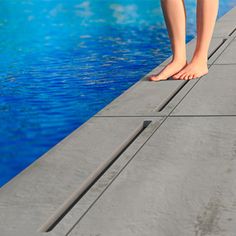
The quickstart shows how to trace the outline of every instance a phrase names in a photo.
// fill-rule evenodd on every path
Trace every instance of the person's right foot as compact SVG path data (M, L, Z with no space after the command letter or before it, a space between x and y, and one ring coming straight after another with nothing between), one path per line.
M167 65L156 75L150 75L148 78L148 80L152 81L156 81L165 80L172 76L173 75L177 73L187 65L187 63L186 59L180 60L176 60L176 59L172 61Z

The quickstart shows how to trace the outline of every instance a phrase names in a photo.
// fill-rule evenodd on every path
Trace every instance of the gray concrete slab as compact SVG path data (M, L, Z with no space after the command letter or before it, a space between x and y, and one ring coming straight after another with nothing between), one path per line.
M230 44L224 51L220 57L218 57L214 63L215 64L236 64L236 39L234 39Z
M148 236L153 235L164 236L179 235L183 236L210 235L233 236L236 231L236 160L235 155L236 149L236 117L172 117L167 119L148 141L110 186L71 230L68 236L87 235L105 235Z
M201 78L173 111L171 115L208 115L236 115L236 85L235 81L236 77L236 67L233 65L212 65L209 73Z
M47 206L41 205L36 206L36 202L33 206L29 203L29 206L25 205L28 203L23 204L15 202L15 203L0 206L0 235L3 236L7 236L11 235L18 236L23 236L30 235L29 232L33 233L32 236L36 234L38 225L34 223L36 222L40 223L40 219L42 220L44 215L51 214L55 211L55 208L53 208L52 204ZM42 192L38 193L36 194L40 195L41 193ZM30 197L30 193L29 192L29 196L28 199ZM46 193L42 193L44 196L45 194ZM11 195L9 198L12 199Z
M142 118L138 117L128 118L121 117L113 118L101 118L93 117L85 123L58 144L8 183L1 188L0 201L0 225L1 233L5 236L11 227L21 229L22 227L27 230L36 230L51 217L62 204L92 176L104 162L106 162L118 148L136 132L137 128L141 126L144 120L149 118ZM26 222L30 222L28 225Z
M219 37L223 38L226 38L232 34L236 27L235 23L235 19L234 21L227 21L221 20L217 20L217 21L214 28L213 37L213 41L215 37L216 38Z

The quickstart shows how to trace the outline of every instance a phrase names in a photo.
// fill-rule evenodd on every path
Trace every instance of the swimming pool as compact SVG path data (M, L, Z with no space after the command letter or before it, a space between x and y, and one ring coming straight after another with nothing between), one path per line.
M115 1L97 0L80 1L76 0L61 1L57 0L36 0L32 1L2 0L0 4L0 58L1 62L0 67L1 80L0 85L0 118L1 122L0 137L0 186L6 183L17 174L79 126L104 107L147 73L171 55L170 45L159 2L158 0L119 0ZM196 0L186 0L187 12L187 42L195 36L195 8ZM219 17L236 5L236 0L220 1Z

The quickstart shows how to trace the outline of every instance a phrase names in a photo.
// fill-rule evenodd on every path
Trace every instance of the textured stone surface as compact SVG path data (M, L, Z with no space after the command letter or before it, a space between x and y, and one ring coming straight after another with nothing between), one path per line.
M190 92L186 95L182 101L175 109L170 115L236 115L236 75L236 67L233 65L214 65L210 67L210 72L199 80Z
M216 64L236 64L236 39L235 39L229 44L231 45L227 47L220 57L218 57L218 59L213 63Z
M210 235L233 236L236 231L236 132L236 117L171 117L166 120L118 177L109 187L73 229L69 236L85 235L120 236L120 235L133 236L158 235L162 236L177 235L185 236Z
M228 21L218 20L216 24L215 25L215 26L213 34L213 38L218 37L226 38L228 36L233 32L236 27L235 23L235 19L234 21Z

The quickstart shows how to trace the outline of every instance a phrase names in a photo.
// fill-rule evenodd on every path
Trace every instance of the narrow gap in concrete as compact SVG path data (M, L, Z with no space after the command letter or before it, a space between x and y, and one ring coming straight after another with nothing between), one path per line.
M177 89L170 97L165 100L167 101L163 101L165 102L159 107L157 111L160 112L164 110L164 109L174 98L183 88L189 81L190 80L186 80L183 84L180 84L182 85L178 88ZM208 57L209 60L219 49L227 40L227 38L223 38L225 39L222 39L222 41L218 46ZM233 34L234 31L233 31L229 34Z
M59 208L47 221L46 223L42 225L39 229L39 232L50 232L63 218L73 207L86 193L110 167L119 157L140 135L150 124L153 121L149 120L144 120L142 124L138 126L136 130L118 147L108 160L100 165L95 172L91 174L80 188L73 193Z
M228 35L231 36L236 30L236 28L232 29L234 30Z
M160 105L159 109L156 111L160 112L164 109L171 100L175 97L177 93L179 93L182 88L186 85L188 81L186 81L180 85L176 90L175 92L174 90L174 93L166 99L162 105Z
M209 59L218 51L220 47L222 47L224 43L229 39L227 38L223 38L222 41L216 48L209 56L208 59ZM232 33L232 32L231 31L231 33Z

